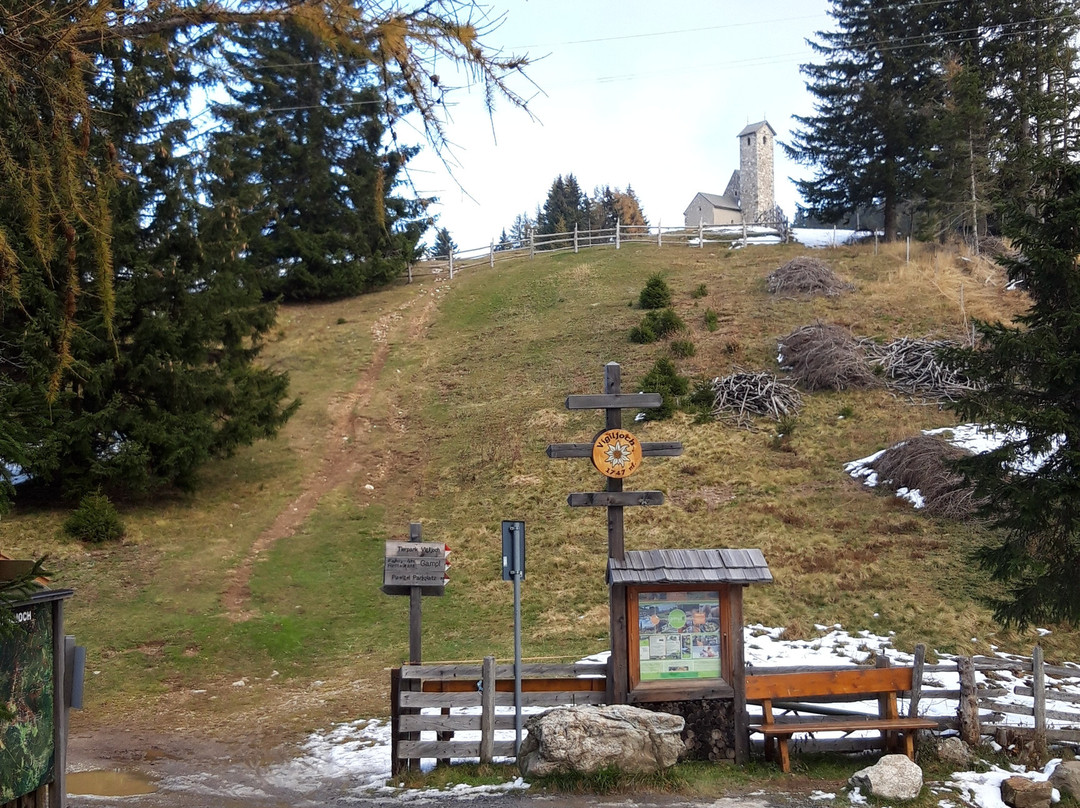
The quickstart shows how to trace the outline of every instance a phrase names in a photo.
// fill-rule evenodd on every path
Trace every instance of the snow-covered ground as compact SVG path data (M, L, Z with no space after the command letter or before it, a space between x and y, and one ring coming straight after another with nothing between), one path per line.
M360 718L311 735L294 760L267 768L260 774L267 786L278 791L294 791L298 797L324 789L332 781L344 796L351 795L356 797L390 795L401 801L428 801L442 792L408 790L390 780L390 728L387 721ZM866 630L848 633L839 625L815 627L819 636L805 640L786 640L783 629L754 624L745 629L746 661L751 666L824 666L855 665L866 661L872 655L886 655L898 665L911 664L911 656L893 649L891 636ZM931 786L940 794L940 808L957 808L964 805L980 808L1003 808L999 791L1001 780L1017 774L1036 780L1045 780L1056 762L1052 762L1042 771L1027 771L1022 767L1003 769L991 766L988 772L957 771L945 782ZM528 785L519 778L497 786L471 787L460 785L451 788L452 795L528 789ZM928 689L958 689L956 673L928 672L923 686ZM922 700L919 712L930 715L955 715L955 700ZM1051 692L1080 694L1080 665L1076 677L1067 679L1047 678ZM198 792L208 783L167 779L159 784L162 789ZM995 685L1010 689L1020 678L1006 671L995 672ZM837 795L818 791L813 800L832 801ZM877 713L876 700L864 704L866 713ZM1031 697L1011 696L1013 702L1030 705ZM853 803L865 799L852 792L847 798ZM1032 719L1014 715L1017 726ZM499 732L500 739L513 739L513 733ZM1070 705L1055 705L1051 699L1048 708L1066 708ZM948 662L948 655L938 655L939 662ZM607 654L600 654L590 660L603 660ZM996 654L996 649L989 644L988 654ZM435 761L424 761L426 769ZM469 736L458 733L460 740Z

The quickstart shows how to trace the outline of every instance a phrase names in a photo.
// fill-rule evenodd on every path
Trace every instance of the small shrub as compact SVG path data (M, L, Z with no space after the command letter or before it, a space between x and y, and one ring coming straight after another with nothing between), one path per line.
M346 324L347 322L346 318L342 317L338 317L340 318L337 318L337 324L339 325Z
M853 406L850 404L845 404L839 409L838 414L838 418L843 419L848 419L853 416L855 411Z
M706 284L702 282L699 286L694 289L691 293L691 299L698 299L706 297L708 293Z
M630 340L635 343L644 344L652 343L673 333L685 330L686 326L684 322L670 307L659 311L648 311L638 326L630 331Z
M675 340L670 343L670 350L672 355L676 358L686 358L693 357L696 352L695 344L689 340Z
M715 332L718 327L718 316L714 309L708 308L704 314L704 321L706 329L710 332Z
M99 492L83 496L76 510L64 521L63 529L69 535L81 541L95 543L119 540L124 534L125 530L118 512L106 495Z
M640 308L648 310L662 309L671 305L672 301L672 292L660 273L656 273L649 278L639 296L639 304Z
M646 420L661 420L671 417L678 407L680 397L685 396L689 389L689 380L685 377L679 375L673 362L667 358L661 358L656 361L647 375L642 379L640 387L641 392L661 393L663 399L661 407L643 411Z

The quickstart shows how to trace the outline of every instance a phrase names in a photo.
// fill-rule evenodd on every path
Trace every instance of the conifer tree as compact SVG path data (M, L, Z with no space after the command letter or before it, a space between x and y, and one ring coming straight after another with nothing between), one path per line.
M1080 626L1080 418L1080 199L1080 167L1070 161L1040 158L1033 179L1039 191L1024 199L1014 201L1004 213L1004 228L1023 257L1006 260L1010 280L1026 287L1032 305L1011 324L978 323L979 344L973 349L952 351L945 356L974 382L978 390L951 405L961 418L993 426L1008 437L999 449L964 460L962 467L974 482L976 495L985 499L985 509L998 531L996 540L978 550L977 559L1004 588L1004 594L994 601L995 618L1006 625L1065 621Z
M880 206L884 212L885 240L897 236L901 203L918 196L919 179L925 172L928 121L924 110L937 93L935 53L923 37L928 4L889 4L863 0L834 0L830 13L836 21L836 30L819 32L811 45L823 61L802 66L809 90L816 100L815 114L795 117L801 126L785 149L793 159L815 167L815 177L795 183L811 212L824 221L834 221L863 206Z
M242 86L229 85L231 102L212 105L216 115L226 124L210 140L213 203L237 208L247 243L244 257L263 277L267 297L291 300L328 299L360 294L398 277L418 255L417 245L427 224L423 217L424 202L394 196L401 172L416 148L385 149L386 127L383 118L389 102L380 76L367 61L358 61L324 47L313 34L295 25L237 33L226 54L232 73L244 77Z
M452 251L457 251L458 245L453 241L449 231L445 228L441 228L437 231L435 241L431 251L432 257L445 259L450 257Z

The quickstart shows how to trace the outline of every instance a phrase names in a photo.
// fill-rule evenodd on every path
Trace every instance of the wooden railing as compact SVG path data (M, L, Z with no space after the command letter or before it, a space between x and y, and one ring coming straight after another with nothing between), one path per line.
M420 262L409 268L408 281L424 276L444 276L452 279L456 273L485 266L494 267L496 263L534 258L537 253L551 254L593 247L611 247L619 250L624 243L650 244L658 246L677 245L702 248L708 245L722 244L728 246L740 243L744 245L755 237L772 236L786 241L788 230L785 222L763 222L755 224L685 227L637 226L620 225L596 230L576 230L566 233L544 234L531 233L527 239L507 244L492 243L482 247L452 250L449 256Z
M418 768L420 758L435 758L443 762L451 758L472 757L488 763L496 756L515 756L515 740L495 740L495 730L515 730L515 713L495 709L515 707L513 664L496 665L493 657L487 657L482 664L423 665L398 667L391 671L391 741L392 771L396 774L404 768ZM578 662L571 664L526 664L522 666L522 708L586 704L604 704L607 700L607 663ZM463 731L479 732L477 739L455 740L454 734ZM424 732L437 734L434 740L421 738ZM426 710L439 709L439 714L421 713Z

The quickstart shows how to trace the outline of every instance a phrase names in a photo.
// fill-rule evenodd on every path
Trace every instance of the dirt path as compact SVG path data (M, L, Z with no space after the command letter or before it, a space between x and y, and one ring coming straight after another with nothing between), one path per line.
M326 494L351 480L363 470L368 471L367 484L372 485L386 475L388 463L378 453L371 450L367 441L358 439L367 420L361 413L369 407L380 376L395 342L419 340L432 316L439 297L439 288L432 286L429 294L414 296L393 310L379 317L371 327L375 350L369 364L361 370L353 388L330 402L331 427L325 441L326 449L318 468L304 481L300 494L278 513L273 522L258 536L243 561L232 571L222 598L225 615L232 621L245 621L256 614L250 609L250 583L256 561L278 541L293 536ZM395 423L399 430L403 425Z

